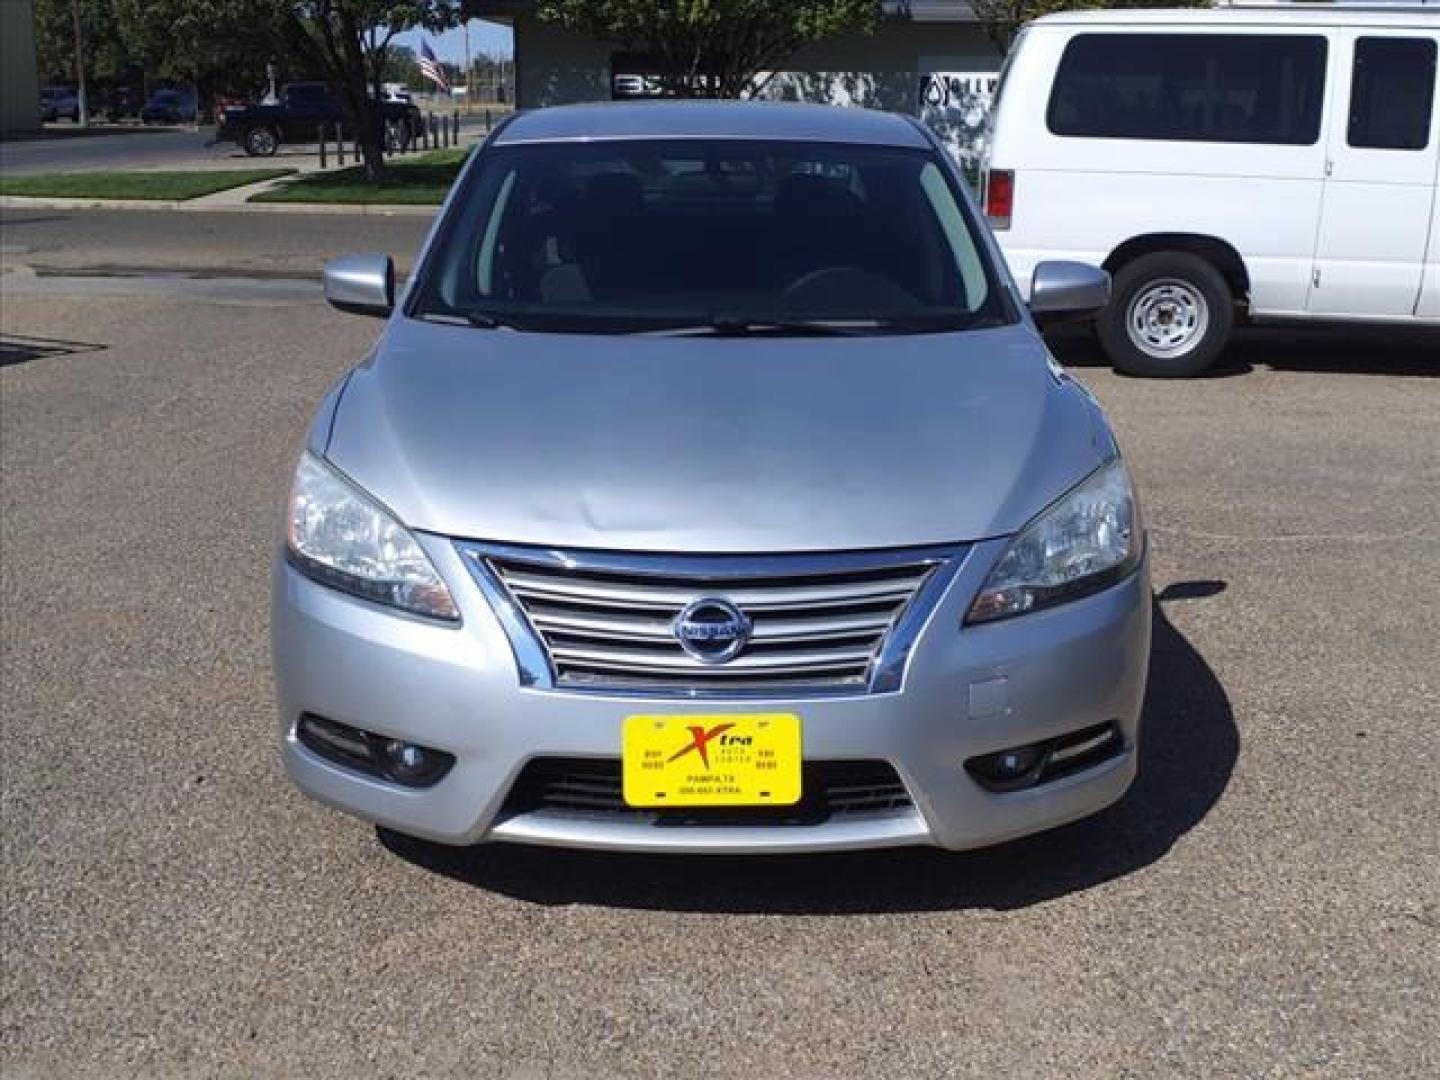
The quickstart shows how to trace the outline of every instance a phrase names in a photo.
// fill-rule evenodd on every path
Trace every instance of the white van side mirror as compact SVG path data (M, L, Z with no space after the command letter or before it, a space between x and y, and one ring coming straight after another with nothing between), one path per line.
M1036 265L1033 271L1029 306L1033 317L1048 323L1084 319L1095 315L1107 305L1110 299L1111 283L1110 274L1103 269L1086 263L1066 261L1045 261Z

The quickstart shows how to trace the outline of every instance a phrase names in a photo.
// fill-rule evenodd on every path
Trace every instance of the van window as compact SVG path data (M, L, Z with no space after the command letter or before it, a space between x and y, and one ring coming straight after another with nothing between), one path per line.
M1418 39L1365 37L1356 41L1347 142L1351 147L1402 150L1424 150L1428 145L1434 95L1436 64L1436 43L1430 39Z
M1325 37L1288 35L1094 33L1077 35L1068 44L1057 71L1047 113L1048 127L1056 136L1311 145L1319 139L1327 50Z

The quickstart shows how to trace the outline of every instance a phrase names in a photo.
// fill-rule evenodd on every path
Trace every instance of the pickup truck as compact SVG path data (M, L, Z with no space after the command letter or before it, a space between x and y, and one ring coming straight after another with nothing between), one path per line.
M216 136L216 141L234 141L251 156L271 156L282 143L314 143L321 126L331 135L338 123L345 138L354 137L352 126L344 115L339 100L324 82L298 82L283 86L278 104L260 104L241 109L226 109ZM405 149L419 136L423 122L419 109L409 102L384 100L380 102L385 122L387 143L392 149Z

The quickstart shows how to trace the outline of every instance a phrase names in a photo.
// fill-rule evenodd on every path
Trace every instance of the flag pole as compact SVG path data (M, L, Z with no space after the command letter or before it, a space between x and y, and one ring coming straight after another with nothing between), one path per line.
M466 112L467 116L471 114L473 108L474 92L474 71L471 58L469 28L470 20L466 19L464 26L464 41L466 68Z

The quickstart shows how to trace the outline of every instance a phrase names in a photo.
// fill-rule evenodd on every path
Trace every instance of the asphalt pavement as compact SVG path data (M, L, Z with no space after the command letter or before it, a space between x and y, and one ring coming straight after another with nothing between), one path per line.
M748 859L621 857L497 846L458 851L395 839L302 799L286 784L274 750L267 631L267 576L282 497L308 415L329 383L364 354L379 324L322 309L310 274L326 256L358 248L412 252L424 221L334 217L147 226L141 214L5 215L0 314L0 641L2 648L0 1071L6 1076L880 1077L1019 1076L1425 1077L1440 1074L1440 706L1440 351L1418 334L1248 333L1218 377L1177 383L1121 379L1099 365L1083 336L1056 345L1109 410L1138 479L1153 545L1157 624L1140 780L1124 802L1087 822L989 850Z
M41 135L29 138L0 140L0 175L9 176L101 170L159 170L234 169L264 167L315 167L318 163L318 147L313 143L282 144L273 157L251 158L233 142L215 142L215 128L112 126L83 129L62 123L48 127ZM483 114L462 117L461 140L466 143L484 134Z
M181 169L229 166L237 168L255 164L232 143L213 144L214 128L128 127L85 129L58 126L47 129L40 137L0 141L0 175L12 176L105 169Z

